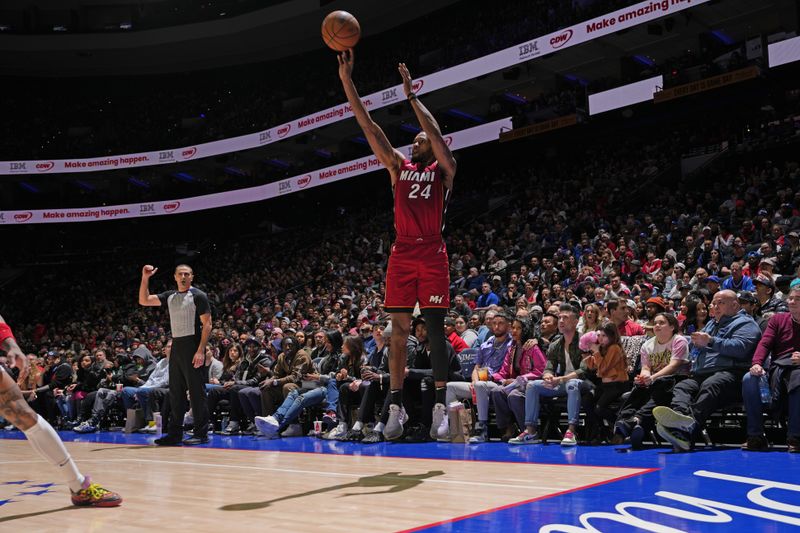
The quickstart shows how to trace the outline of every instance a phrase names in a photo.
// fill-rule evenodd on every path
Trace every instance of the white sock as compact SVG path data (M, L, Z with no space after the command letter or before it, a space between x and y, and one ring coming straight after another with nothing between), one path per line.
M360 431L363 429L363 425L361 421L357 421L353 426L352 430L353 429L355 431Z
M76 492L81 489L85 478L81 475L58 435L49 423L39 415L37 423L24 432L28 440L34 449L53 466L58 467L65 477L71 491Z
M383 432L385 425L381 422L378 423L378 424L374 426L374 431L378 433L383 433Z

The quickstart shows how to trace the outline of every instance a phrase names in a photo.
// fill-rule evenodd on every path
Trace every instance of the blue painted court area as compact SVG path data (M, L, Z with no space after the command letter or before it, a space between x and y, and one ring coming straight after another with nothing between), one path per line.
M502 443L471 445L434 443L365 445L321 440L309 437L269 440L243 436L229 437L214 435L205 447L233 450L375 456L466 461L486 461L508 463L509 476L513 476L515 463L531 463L593 467L624 467L650 470L621 479L532 500L520 493L519 502L500 509L488 509L478 500L474 502L475 512L440 524L429 524L412 531L482 532L499 527L506 531L574 532L583 531L718 531L779 532L800 529L800 455L793 455L779 449L768 453L745 452L734 448L701 450L691 453L675 454L664 447L632 452L625 446L563 448L557 444L511 447ZM128 445L150 445L154 436L108 432L85 435L60 432L65 441ZM0 439L23 439L20 432L0 432ZM563 476L573 475L574 469L565 467Z

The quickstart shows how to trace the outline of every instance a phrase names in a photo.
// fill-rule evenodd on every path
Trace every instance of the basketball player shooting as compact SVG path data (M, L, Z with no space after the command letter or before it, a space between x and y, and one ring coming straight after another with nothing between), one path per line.
M81 474L52 426L32 409L24 399L18 386L5 370L0 366L0 415L23 432L32 446L44 459L61 472L70 489L72 502L76 506L111 507L119 506L123 499L117 494L105 489ZM7 354L11 368L18 367L22 380L27 376L29 369L29 361L19 347L9 326L0 316L0 348Z
M402 392L407 356L407 343L414 306L418 303L426 322L436 394L431 433L433 439L447 412L444 405L448 370L444 318L449 307L449 269L447 252L442 235L447 204L451 194L457 164L442 136L438 123L413 91L411 75L405 64L397 66L403 82L403 89L423 131L414 138L410 159L391 145L382 129L373 121L362 103L352 80L354 61L353 49L348 49L338 55L340 78L356 119L376 157L389 171L393 190L396 239L391 250L386 279L385 309L392 315L392 331L390 347L390 405L383 432L384 438L392 440L400 438L407 418L402 402Z

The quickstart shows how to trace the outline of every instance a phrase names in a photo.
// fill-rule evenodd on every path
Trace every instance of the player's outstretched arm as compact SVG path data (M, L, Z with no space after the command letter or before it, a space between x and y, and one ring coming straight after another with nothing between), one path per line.
M421 127L426 134L429 141L435 157L444 173L445 184L448 188L452 188L453 179L456 172L456 162L441 133L440 127L435 119L428 109L424 106L413 91L412 86L412 79L409 71L405 63L400 63L398 69L403 81L403 88L406 95L410 102Z
M352 73L354 62L354 50L350 49L338 54L339 70L339 75L343 85L345 93L359 125L363 131L373 152L378 159L389 171L394 182L398 173L404 157L402 153L392 147L384 132L371 118L363 104L352 80Z
M10 328L5 321L0 315L0 350L6 352L9 362L10 367L16 367L20 370L19 378L23 380L26 378L29 370L29 361L18 345Z

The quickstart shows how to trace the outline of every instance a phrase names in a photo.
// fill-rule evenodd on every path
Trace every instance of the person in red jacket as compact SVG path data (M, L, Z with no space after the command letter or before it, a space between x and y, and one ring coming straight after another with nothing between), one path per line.
M455 320L450 317L446 317L444 323L445 335L457 354L470 347L467 344L459 335L455 328Z

